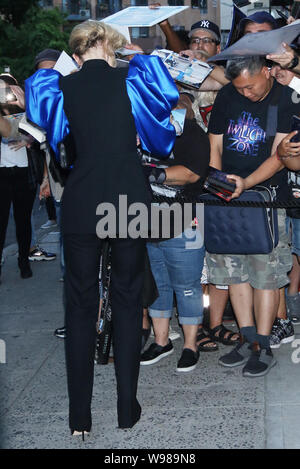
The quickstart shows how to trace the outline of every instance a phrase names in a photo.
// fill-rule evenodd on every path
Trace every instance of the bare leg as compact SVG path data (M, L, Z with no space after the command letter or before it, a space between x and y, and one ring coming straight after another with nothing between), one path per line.
M229 290L231 301L237 320L238 324L240 328L254 326L253 307L253 289L249 283L242 283L240 284L230 285Z
M198 346L205 342L205 348L210 348L215 349L217 348L217 344L215 342L211 341L212 342L207 342L207 337L205 333L205 337L197 341L196 345ZM210 285L207 284L203 285L205 284L202 285L203 295L209 296L209 293ZM198 329L198 334L201 334L203 331L203 324L199 324ZM212 300L209 300L209 304L210 302ZM210 305L210 309L211 311L211 307Z
M192 350L196 352L197 350L196 340L198 329L198 325L182 325L183 330L184 334L184 344L183 348L187 348Z
M254 289L254 307L257 329L257 333L261 335L268 336L270 333L278 310L279 300L279 289L273 290L266 290Z
M147 308L143 308L143 329L149 329L151 325L150 324L148 313L148 309Z
M224 311L229 298L229 290L222 289L218 289L214 284L210 284L209 288L210 298L210 330L222 324ZM236 334L231 337L232 340L239 340L239 334ZM231 332L227 332L224 336L224 339L227 339ZM217 331L215 334L216 338L219 335L220 331Z
M276 317L280 319L286 320L287 319L287 315L285 297L285 290L286 289L283 288L279 289L279 304L277 313Z
M210 312L210 328L212 329L222 323L223 316L224 312L229 296L228 290L218 289L215 285L211 284L209 286Z
M287 290L288 295L297 295L299 290L300 276L300 267L299 260L297 255L293 254L293 267L289 275L290 283Z
M170 322L169 318L158 318L152 317L152 321L155 338L155 342L159 345L164 347L168 344L169 336L169 322Z

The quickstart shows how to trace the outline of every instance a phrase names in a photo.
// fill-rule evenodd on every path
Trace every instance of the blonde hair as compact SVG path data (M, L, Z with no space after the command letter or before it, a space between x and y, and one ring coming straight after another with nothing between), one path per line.
M75 26L70 34L69 45L73 53L81 58L89 49L95 47L99 41L105 48L108 55L114 57L115 50L124 46L127 42L126 38L116 30L107 24L93 20L88 20Z

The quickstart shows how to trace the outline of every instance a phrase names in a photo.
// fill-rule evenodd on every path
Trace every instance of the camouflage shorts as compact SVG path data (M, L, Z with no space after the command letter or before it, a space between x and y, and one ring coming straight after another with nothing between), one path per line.
M285 227L285 219L286 217L285 210L279 208L278 213L279 243L276 248L269 254L241 255L229 255L213 254L207 253L206 256L207 265L209 270L209 282L218 285L229 285L249 282L253 288L260 289L275 289L280 288L288 284L289 280L287 274L292 269L292 258Z

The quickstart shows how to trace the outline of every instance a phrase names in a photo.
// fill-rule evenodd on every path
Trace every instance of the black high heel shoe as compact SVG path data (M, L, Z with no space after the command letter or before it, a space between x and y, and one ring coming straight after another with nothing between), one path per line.
M28 258L18 258L18 264L20 271L21 278L26 279L32 277L32 272L30 267Z
M141 410L142 410L140 405L137 401L136 404L135 413L132 421L125 424L126 423L120 424L120 421L119 423L119 428L122 429L129 429L133 427L140 419L141 415Z

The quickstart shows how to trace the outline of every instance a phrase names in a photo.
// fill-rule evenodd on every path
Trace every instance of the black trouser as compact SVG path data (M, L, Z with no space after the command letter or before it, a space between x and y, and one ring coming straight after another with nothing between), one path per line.
M49 197L47 197L45 203L48 216L48 219L51 220L56 220L57 218L56 213L55 202L53 197L52 195Z
M1 258L8 224L10 207L13 203L13 210L16 229L16 234L19 250L19 258L24 259L28 258L31 239L31 214L36 193L36 187L32 188L29 184L28 179L28 168L24 168L16 167L1 167L0 170L0 256Z
M66 271L65 279L66 295L66 357L70 411L69 422L71 430L89 431L91 426L91 405L93 382L96 329L96 325L99 306L99 271L101 250L103 242L96 235L66 234L64 238L64 248ZM142 322L142 292L144 276L145 250L145 240L121 239L123 240L111 240L111 257L112 266L111 283L111 297L113 328L113 336L114 358L117 382L118 402L118 421L120 427L131 427L135 422L139 406L136 399L137 385L139 372ZM105 405L103 401L98 405Z

